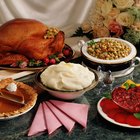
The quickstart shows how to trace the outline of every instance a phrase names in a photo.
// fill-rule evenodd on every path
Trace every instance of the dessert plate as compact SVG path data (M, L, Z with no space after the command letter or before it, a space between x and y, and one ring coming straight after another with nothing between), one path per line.
M31 106L29 107L31 108L29 108L23 112L21 113L16 114L11 116L0 117L0 121L3 121L13 119L27 113L28 112L33 108L35 104Z
M128 128L140 128L140 125L139 125L135 126L137 125L132 125L124 123L121 123L111 118L104 112L102 106L101 105L102 101L106 98L104 97L102 98L98 101L97 108L98 111L101 116L106 120L116 125ZM133 116L132 114L131 118ZM140 120L138 120L139 121L140 123ZM105 104L104 105L105 107Z
M32 109L36 103L37 98L37 94L35 90L31 87L21 82L14 81L13 79L9 78L5 79L4 79L0 81L0 91L3 92L5 91L5 94L7 96L6 94L9 94L9 98L13 98L18 101L18 99L19 97L23 99L24 104L20 104L0 97L0 121L3 120L7 120L12 119L16 117L20 116L26 113ZM6 91L5 88L6 86L10 84L11 83L15 83L17 86L17 90L14 92L8 93L7 89Z

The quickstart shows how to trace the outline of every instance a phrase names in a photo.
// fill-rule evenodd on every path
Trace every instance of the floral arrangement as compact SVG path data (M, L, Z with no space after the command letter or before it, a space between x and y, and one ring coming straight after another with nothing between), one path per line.
M96 3L95 7L91 9L88 20L84 22L81 26L76 32L76 34L81 33L84 35L88 35L90 38L107 37L119 37L124 39L130 42L135 45L136 45L140 44L140 0L97 0Z

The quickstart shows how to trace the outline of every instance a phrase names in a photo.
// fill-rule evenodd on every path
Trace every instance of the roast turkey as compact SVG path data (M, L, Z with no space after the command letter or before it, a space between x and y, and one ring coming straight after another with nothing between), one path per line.
M53 38L49 38L45 39L44 36L46 33L48 29L48 28L46 25L39 21L32 19L13 19L0 26L0 65L5 65L11 64L15 62L20 60L24 61L28 61L30 59L41 60L48 56L57 52L62 52L62 50L64 46L64 33L61 31L58 32Z

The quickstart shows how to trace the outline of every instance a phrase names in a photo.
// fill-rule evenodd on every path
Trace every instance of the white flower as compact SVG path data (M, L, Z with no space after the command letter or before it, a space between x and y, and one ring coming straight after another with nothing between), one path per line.
M133 25L130 26L136 31L139 31L140 33L140 21L135 21Z
M96 23L99 23L103 21L104 19L104 17L98 13L95 12L93 16L92 18L91 16L91 20Z
M128 12L123 12L121 13L120 13L116 19L116 20L120 25L124 26L128 26L128 27L134 23L134 21L135 17L133 16Z
M107 18L106 17L104 21L103 19L104 27L105 25L108 29L109 27L109 25L113 19L108 17Z
M107 1L105 0L97 0L96 3L96 4L95 8L96 12L101 13L101 8L104 3L104 1Z
M114 5L118 8L121 9L129 8L134 4L134 0L113 0Z
M88 22L84 22L81 26L83 31L86 33L90 31L92 29L90 23Z
M120 14L120 10L116 8L112 8L111 11L107 14L107 18L108 17L112 19L114 19Z
M97 26L94 26L93 29L93 35L95 38L100 37L106 37L110 36L110 32L109 32L108 28L107 28L104 26L99 26L101 27Z
M140 0L135 0L135 6L140 8Z
M101 12L103 16L105 16L111 11L112 7L113 7L112 2L111 0L107 0L102 4L101 8Z

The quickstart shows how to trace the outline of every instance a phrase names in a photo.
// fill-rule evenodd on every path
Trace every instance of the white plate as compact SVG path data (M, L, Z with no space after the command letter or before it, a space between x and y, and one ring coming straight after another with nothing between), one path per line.
M105 98L104 97L100 99L97 105L97 109L99 113L103 118L112 123L116 125L123 126L121 127L134 128L140 128L140 126L132 126L127 124L119 123L112 119L108 117L106 113L104 113L100 105L101 101Z
M126 57L114 60L105 60L94 57L89 54L88 54L87 50L88 44L91 40L84 43L81 49L82 54L89 60L97 63L104 64L118 64L123 63L129 61L136 56L137 51L134 45L127 41L119 38L107 37L103 37L105 38L98 38L93 40L96 42L97 42L101 40L102 39L110 39L120 41L127 45L131 50L130 54L127 56Z
M0 117L0 121L9 120L20 116L28 112L33 108L35 104L32 105L32 106L23 112L21 113L10 116L6 117Z

